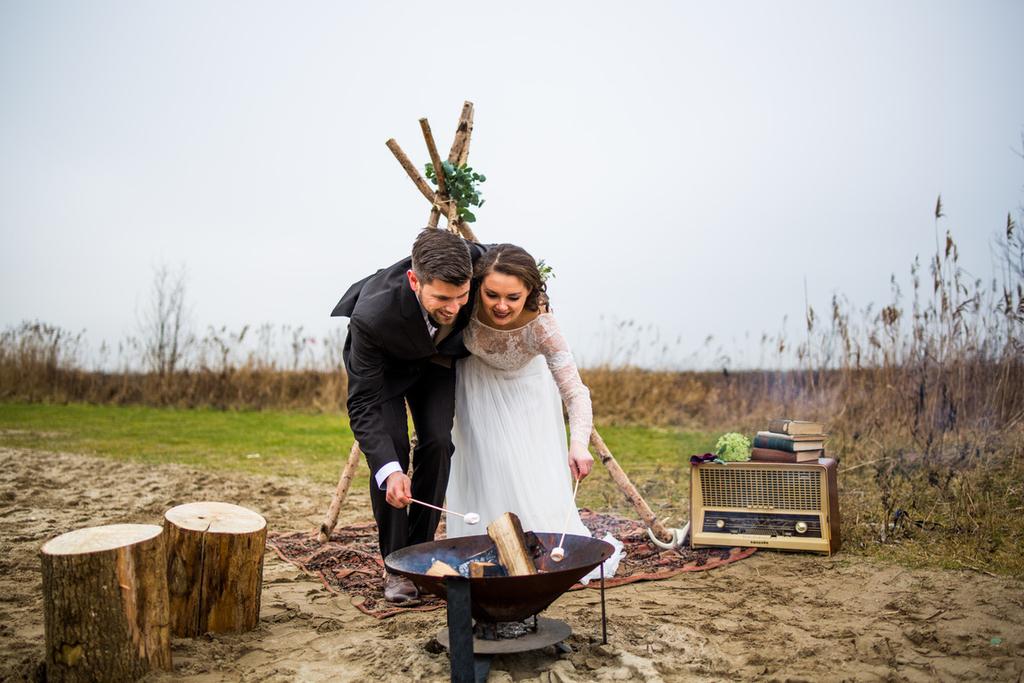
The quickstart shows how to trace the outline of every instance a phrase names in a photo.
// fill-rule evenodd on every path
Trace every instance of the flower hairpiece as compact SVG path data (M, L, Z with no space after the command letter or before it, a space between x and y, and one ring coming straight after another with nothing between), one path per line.
M550 279L555 277L552 267L543 259L542 259L537 262L537 266L540 277L542 283L545 283Z

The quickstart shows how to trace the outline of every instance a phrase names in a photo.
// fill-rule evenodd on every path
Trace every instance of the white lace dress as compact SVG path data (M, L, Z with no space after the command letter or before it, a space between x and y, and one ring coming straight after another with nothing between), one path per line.
M589 391L582 382L568 346L553 316L544 312L523 327L512 330L495 330L472 318L463 338L471 356L458 362L453 442L455 447L447 493L448 507L458 512L476 512L482 517L479 525L469 526L459 517L449 514L446 520L448 537L485 534L486 525L508 510L520 517L525 530L590 536L573 503L562 401L568 410L571 440L587 446L592 428L592 409Z

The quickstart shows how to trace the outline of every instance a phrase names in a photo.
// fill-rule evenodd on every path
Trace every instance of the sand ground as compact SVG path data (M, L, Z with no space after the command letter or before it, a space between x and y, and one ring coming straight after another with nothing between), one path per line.
M760 552L747 560L709 572L687 573L665 581L634 584L608 590L609 644L600 645L599 592L579 591L562 596L545 614L569 622L571 654L551 649L494 659L490 681L719 680L837 681L844 680L1022 680L1024 676L1024 583L971 572L909 569L842 553L832 558ZM83 526L125 522L160 523L164 511L177 503L221 499L264 513L272 530L314 529L330 496L331 487L300 480L213 473L176 466L147 466L73 454L0 449L0 680L32 679L43 656L43 626L39 546L53 536ZM348 596L329 593L320 582L267 552L260 627L251 633L173 641L174 672L151 675L149 681L445 681L449 674L447 655L433 641L445 621L444 611L412 613L381 621L358 612ZM368 520L368 496L362 490L349 496L340 523Z

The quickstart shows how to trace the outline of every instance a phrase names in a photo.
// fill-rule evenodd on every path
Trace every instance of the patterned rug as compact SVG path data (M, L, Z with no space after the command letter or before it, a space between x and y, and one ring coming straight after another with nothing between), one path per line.
M351 594L353 604L364 613L382 619L406 612L434 610L444 606L444 601L434 596L425 596L414 606L398 607L384 600L382 590L383 563L378 550L376 524L371 522L336 528L328 543L321 545L316 538L316 532L270 532L267 543L282 559L319 578L331 592ZM596 539L610 533L624 544L625 556L620 563L616 575L606 580L606 588L640 581L665 579L683 572L708 570L747 558L755 552L756 548L714 548L661 550L648 541L645 525L638 521L617 515L581 509L581 519ZM577 583L571 590L600 589L600 581L592 581L587 587ZM443 521L436 537L443 539Z

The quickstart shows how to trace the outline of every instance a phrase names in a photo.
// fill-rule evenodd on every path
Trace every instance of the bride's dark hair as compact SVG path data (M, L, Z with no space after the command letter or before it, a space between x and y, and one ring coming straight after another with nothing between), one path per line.
M521 247L507 243L493 246L477 260L474 269L474 278L480 281L491 272L501 273L519 278L530 291L523 306L528 310L537 311L542 305L547 306L546 285L542 279L535 259Z

